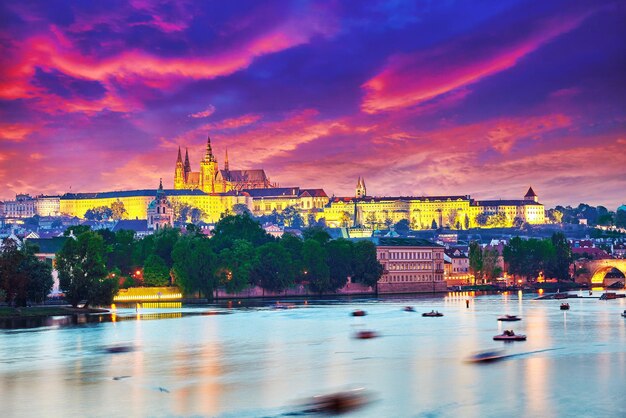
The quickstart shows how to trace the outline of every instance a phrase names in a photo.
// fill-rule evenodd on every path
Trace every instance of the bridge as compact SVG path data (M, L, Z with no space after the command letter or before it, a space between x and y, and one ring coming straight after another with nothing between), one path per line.
M576 267L577 273L575 277L577 282L600 286L609 286L618 281L624 283L626 279L622 278L605 278L606 274L615 269L619 271L626 277L626 259L602 259L598 260L592 260L581 262L576 262Z

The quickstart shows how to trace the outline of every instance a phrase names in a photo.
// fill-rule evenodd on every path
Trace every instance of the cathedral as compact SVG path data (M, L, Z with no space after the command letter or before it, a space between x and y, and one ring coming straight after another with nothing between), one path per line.
M200 162L200 172L192 172L189 160L188 151L185 152L185 161L183 162L179 146L178 157L176 162L174 180L174 189L179 190L183 189L192 190L197 189L207 193L224 193L232 190L237 191L248 189L259 189L276 187L269 179L263 169L243 170L230 170L227 150L225 155L224 168L219 169L217 160L213 154L212 150L210 137L208 136L206 152L204 158Z

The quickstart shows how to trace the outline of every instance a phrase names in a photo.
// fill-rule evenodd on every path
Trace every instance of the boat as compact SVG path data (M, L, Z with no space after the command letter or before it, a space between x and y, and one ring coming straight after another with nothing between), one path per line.
M570 308L570 307L569 303L563 303L560 305L560 309L563 310L569 310Z
M469 357L466 361L471 363L488 362L496 361L506 357L503 350L488 350L486 351L479 352Z
M357 317L361 317L366 315L366 312L363 310L356 310L352 312L351 315Z
M626 317L626 310L624 310L624 311L621 315L621 316Z
M378 337L378 335L375 331L367 330L361 330L363 331L358 331L355 335L356 340L357 339L370 339Z
M362 389L356 389L350 391L340 392L332 394L315 396L306 404L301 412L305 414L336 415L347 413L363 407L369 403L369 394Z
M510 315L506 314L506 315L499 317L498 316L498 321L518 321L522 319L516 315Z
M554 295L554 299L566 299L570 296L566 293L558 293L558 292Z
M433 310L434 311L423 313L422 314L423 317L440 317L445 316L441 313Z
M415 312L415 309L411 306L407 306L402 309L406 312Z
M512 330L505 330L502 335L497 335L493 337L493 340L500 341L523 341L527 339L526 335L519 335L515 334Z

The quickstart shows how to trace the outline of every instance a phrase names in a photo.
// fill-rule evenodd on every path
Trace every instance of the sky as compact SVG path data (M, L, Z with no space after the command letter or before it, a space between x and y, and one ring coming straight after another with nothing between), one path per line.
M231 169L263 168L278 185L323 188L329 196L352 196L359 176L365 179L369 196L470 195L476 199L521 199L531 184L545 206L587 204L604 205L612 211L626 200L626 2L620 1L294 1L115 1L99 2L44 0L0 3L0 198L10 199L17 193L51 194L156 188L160 177L171 189L178 147L188 148L193 171L198 171L208 135L221 168L227 148Z

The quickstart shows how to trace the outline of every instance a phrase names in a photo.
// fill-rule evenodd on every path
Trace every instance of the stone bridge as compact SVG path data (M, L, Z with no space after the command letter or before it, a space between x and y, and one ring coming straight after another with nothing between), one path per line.
M601 260L578 261L575 262L577 272L583 270L575 276L577 282L600 286L608 286L618 281L624 282L625 278L615 278L605 279L606 274L614 268L618 270L626 277L626 259L599 259Z

